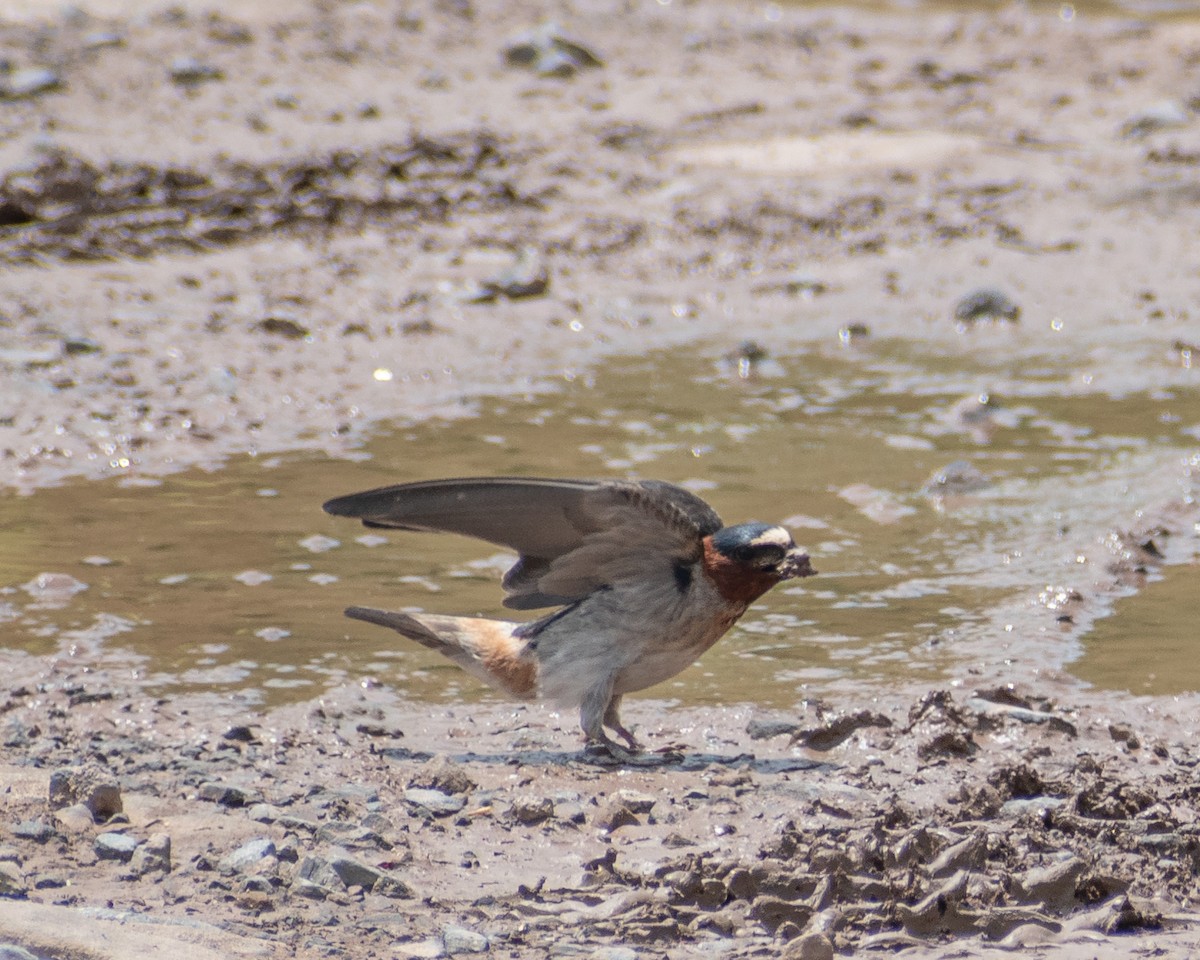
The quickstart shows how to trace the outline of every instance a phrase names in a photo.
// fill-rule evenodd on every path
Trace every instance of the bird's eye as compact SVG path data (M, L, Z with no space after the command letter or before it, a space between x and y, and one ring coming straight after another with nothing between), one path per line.
M787 554L787 550L781 546L774 544L759 544L757 545L748 545L740 550L738 560L747 565L762 569L768 569L777 565L784 560Z

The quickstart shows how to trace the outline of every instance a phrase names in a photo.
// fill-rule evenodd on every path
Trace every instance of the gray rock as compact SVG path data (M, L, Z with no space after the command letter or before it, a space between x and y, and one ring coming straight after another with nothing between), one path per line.
M1006 321L1014 324L1020 319L1021 308L1003 292L995 289L983 288L966 295L956 305L953 318L961 325L966 326L983 321Z
M0 943L0 960L40 960L37 956L19 945L10 943Z
M12 834L18 838L32 840L39 843L44 843L54 836L54 828L40 820L24 820L12 827Z
M390 849L392 845L376 832L359 825L345 821L335 820L320 824L315 836L318 841L354 849L371 848Z
M237 808L257 804L262 801L261 794L251 788L217 782L208 782L201 784L199 790L199 796L201 800L212 802L231 808Z
M419 816L427 815L436 817L449 816L461 811L467 802L464 796L447 794L439 790L422 788L410 788L404 791L404 800L414 808L413 812Z
M562 35L554 23L546 23L513 39L505 49L505 60L511 66L527 68L544 77L569 78L582 69L599 67L603 65L601 58L581 44Z
M384 871L344 854L340 854L330 857L329 865L345 887L360 886L367 890L372 890L377 881L385 875Z
M123 833L107 832L98 835L94 842L94 850L99 859L126 862L130 861L139 843L138 839Z
M149 837L146 842L137 847L130 861L131 872L139 876L154 872L168 873L171 869L171 840L168 834L162 833L155 833Z
M169 73L172 81L177 84L184 86L194 86L205 82L223 79L223 73L219 68L189 56L185 56L176 59L171 65Z
M409 787L433 789L449 794L466 794L475 789L477 785L460 765L439 754L431 759L421 767L409 783Z
M651 795L628 789L619 789L615 795L633 814L648 814L657 802L657 798Z
M288 814L280 814L274 822L285 830L296 831L316 832L320 825L317 821Z
M396 899L406 899L414 896L413 890L405 882L390 874L383 874L376 882L371 891L374 894Z
M15 863L8 861L0 861L0 897L19 898L25 897L28 890L22 871Z
M527 796L515 799L510 809L510 814L514 820L521 824L532 825L540 823L553 817L555 812L554 802L549 797Z
M275 822L279 815L279 809L270 804L266 803L256 803L249 808L247 815L250 820L269 824Z
M0 99L19 99L33 96L59 89L63 84L62 77L55 71L43 68L28 68L14 71L4 76L0 76Z
M589 954L590 960L638 960L639 955L636 950L628 947L620 946L602 946Z
M120 786L115 777L103 768L90 767L66 768L55 771L51 776L49 787L49 803L52 810L59 810L81 802L86 807L95 822L104 822L123 811Z
M490 944L489 938L478 932L463 927L453 926L447 926L443 932L442 941L446 952L452 955L464 953L482 953L488 951Z
M290 890L294 895L314 900L323 900L332 892L327 888L305 879L298 879L292 883Z
M614 796L601 806L593 818L593 824L600 830L611 833L623 826L639 824L637 817L624 801L619 797Z
M266 858L275 856L276 850L274 842L269 837L258 837L244 843L237 849L223 858L218 863L218 871L227 874L248 872Z
M76 803L56 811L54 817L57 824L64 829L75 833L90 832L94 826L94 819L88 807L81 803Z
M320 887L324 890L322 897L335 890L340 889L343 885L339 876L333 869L329 861L321 857L313 855L307 855L299 864L296 874L296 882L292 884L294 891L300 881Z
M832 942L821 932L811 932L802 935L789 942L783 952L781 960L833 960L834 952Z

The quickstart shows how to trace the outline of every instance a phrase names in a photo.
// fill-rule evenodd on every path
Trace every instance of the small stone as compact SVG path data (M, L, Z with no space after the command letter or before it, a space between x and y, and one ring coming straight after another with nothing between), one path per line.
M638 960L639 955L634 949L622 946L603 946L593 951L589 954L590 960Z
M21 898L26 896L28 889L27 885L20 869L16 864L10 861L0 861L0 897Z
M963 297L955 307L954 318L960 326L966 327L979 322L1003 320L1015 324L1020 318L1021 308L1004 293L998 290L985 288L973 292Z
M396 877L389 874L383 874L376 881L370 893L395 899L406 899L414 896L413 890L403 881Z
M290 888L292 894L308 899L317 900L322 900L326 899L331 891L327 888L303 878L293 882Z
M409 783L409 787L415 787L438 790L448 794L465 794L475 790L477 785L459 764L455 763L444 756L438 754L421 767Z
M633 814L649 814L658 799L651 795L628 789L619 789L615 795Z
M345 821L336 820L322 823L315 832L317 841L354 849L371 848L390 849L391 845L379 834L365 827Z
M108 832L97 835L94 842L94 850L98 858L105 860L114 860L122 862L129 862L138 846L139 841L135 838L123 833Z
M256 742L257 738L250 726L244 725L237 725L227 730L222 736L222 739L235 742L250 743Z
M828 937L818 931L801 935L787 944L781 956L781 960L833 960L834 954L833 946Z
M510 809L510 814L516 822L527 825L535 825L553 817L555 812L555 808L553 800L547 797L540 797L529 796L516 798Z
M544 77L569 78L582 69L601 67L603 63L600 57L576 41L566 38L554 23L545 23L537 28L515 38L510 42L505 51L506 62L511 66L527 68Z
M53 70L42 68L27 68L10 72L6 75L0 74L0 99L18 99L34 96L59 89L63 84L61 76Z
M171 869L171 841L170 836L164 833L155 833L150 836L146 842L137 847L130 861L131 872L139 877L152 872L170 873Z
M322 898L343 885L338 875L333 869L328 860L314 855L308 855L300 862L296 875L296 881L292 886L295 891L298 882L303 881L323 889Z
M360 886L369 891L375 886L376 882L384 876L384 872L359 860L343 854L331 857L329 861L329 866L345 887Z
M247 872L256 866L264 859L275 856L276 850L274 842L269 837L259 837L246 842L234 851L221 859L218 863L218 870L223 873L228 874Z
M39 843L44 843L54 836L54 831L51 826L40 820L26 820L18 823L12 827L12 834L18 838L32 840Z
M620 797L612 797L602 805L593 818L593 823L598 829L611 833L623 826L639 824L637 817Z
M279 809L265 802L253 804L247 811L247 817L252 821L271 824L276 820L279 814Z
M466 802L465 797L452 795L445 793L440 790L420 788L409 788L404 793L404 800L414 808L414 813L419 816L424 815L439 817L452 815L462 810Z
M11 943L0 943L0 960L40 960L37 956L19 945Z
M238 808L259 803L262 799L260 794L252 788L246 788L234 785L217 782L208 782L201 784L199 790L199 798L206 801L213 802L226 807Z
M171 65L169 73L171 80L177 84L184 86L194 86L205 82L223 79L223 74L220 69L210 64L205 63L193 57L185 56L176 59Z
M112 774L102 768L89 766L77 768L65 768L54 772L51 776L49 786L49 804L52 810L60 810L77 803L84 805L95 822L105 822L123 811L120 786Z
M484 953L490 948L490 941L485 935L466 928L455 926L449 926L444 929L442 939L446 952L452 955L463 953Z
M91 813L87 806L81 803L77 803L56 811L54 815L55 822L62 828L73 833L89 831L94 827L95 822Z

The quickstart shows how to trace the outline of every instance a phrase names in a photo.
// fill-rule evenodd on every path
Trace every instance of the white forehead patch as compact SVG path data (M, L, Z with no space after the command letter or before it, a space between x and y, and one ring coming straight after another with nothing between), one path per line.
M779 526L773 526L765 530L749 541L749 546L756 548L760 547L773 546L785 549L791 549L794 545L792 538L787 530Z

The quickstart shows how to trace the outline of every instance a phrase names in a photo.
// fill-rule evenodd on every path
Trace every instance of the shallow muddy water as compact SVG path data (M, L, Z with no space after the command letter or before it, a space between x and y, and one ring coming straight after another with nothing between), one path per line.
M326 498L374 486L436 476L491 474L658 477L682 483L709 499L729 523L753 518L789 524L822 575L770 593L698 666L652 693L694 703L757 701L784 706L806 696L880 684L945 677L992 634L1017 658L1033 643L1046 663L1062 663L1080 652L1071 636L1047 636L1005 613L1052 588L1062 574L1065 529L1097 531L1139 505L1137 484L1158 462L1186 457L1196 438L1184 411L1200 409L1194 390L1079 396L1066 387L1070 374L1028 361L1022 381L1007 373L1010 397L988 396L979 386L1000 373L909 342L837 343L762 361L681 351L610 363L539 396L483 402L475 415L381 434L356 459L244 458L215 473L193 471L157 480L73 484L0 501L6 547L0 566L0 618L9 648L126 665L154 691L215 690L266 703L312 696L329 684L374 677L420 699L479 694L478 685L449 665L382 630L341 618L348 603L504 616L498 582L508 559L487 544L451 537L376 533L320 512ZM1169 657L1192 662L1184 640L1192 620L1162 624L1162 676L1180 676ZM1101 684L1130 685L1086 658L1079 673ZM1120 626L1102 649L1123 649Z

